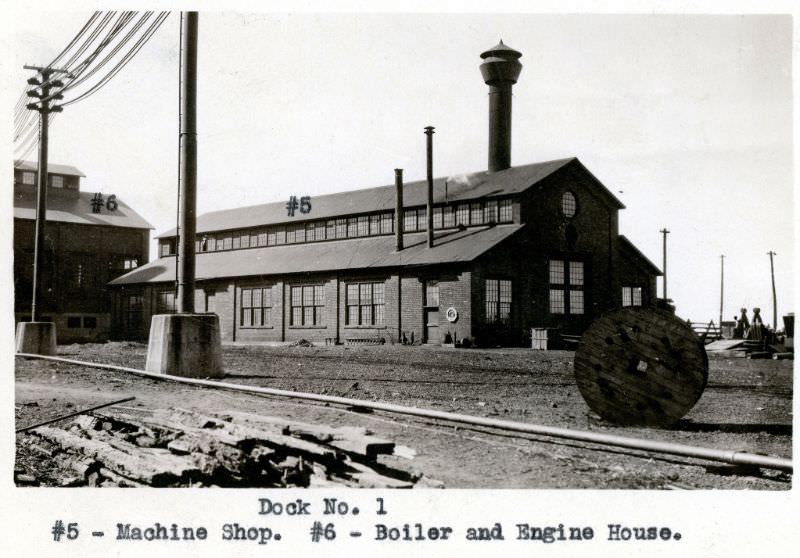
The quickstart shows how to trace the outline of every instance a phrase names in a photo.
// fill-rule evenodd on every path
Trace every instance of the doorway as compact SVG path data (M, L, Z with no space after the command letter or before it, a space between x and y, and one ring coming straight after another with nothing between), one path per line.
M437 344L441 343L441 338L439 322L439 285L438 281L426 281L425 286L424 315L425 331L425 343Z

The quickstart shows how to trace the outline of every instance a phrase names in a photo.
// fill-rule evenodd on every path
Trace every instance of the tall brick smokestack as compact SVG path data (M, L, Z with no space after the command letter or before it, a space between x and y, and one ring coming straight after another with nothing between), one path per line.
M480 57L484 60L480 67L483 79L489 87L489 141L488 168L491 173L511 167L511 128L512 106L512 86L518 79L522 66L518 59L523 55L521 53L504 45L501 39L499 44L482 53Z

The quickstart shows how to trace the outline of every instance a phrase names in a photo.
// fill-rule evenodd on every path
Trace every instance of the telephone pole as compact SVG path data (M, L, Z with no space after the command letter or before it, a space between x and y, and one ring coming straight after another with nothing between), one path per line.
M776 293L773 257L778 254L772 250L768 252L770 258L771 278L772 288L773 310L773 324L774 332L778 330L777 312Z
M720 290L720 301L719 322L720 334L721 332L723 316L723 308L724 286L724 261L725 255L720 255L721 267Z
M671 232L665 227L659 231L663 236L663 290L663 297L666 303L668 299L667 290L667 235Z
M33 87L27 92L27 96L38 100L26 105L27 109L39 112L40 133L39 142L37 182L37 197L35 219L34 259L33 264L31 302L31 322L17 324L16 353L55 354L56 348L56 331L54 322L41 322L41 309L40 311L42 265L44 256L47 197L48 165L49 117L50 112L61 112L63 108L50 102L63 99L62 94L51 92L55 89L63 87L63 83L53 76L63 74L69 77L73 76L66 70L40 66L23 65L24 69L37 71L38 77L28 78L27 83Z
M52 100L60 100L64 97L59 94L50 95L53 88L63 87L63 83L57 80L51 80L51 75L61 73L70 75L68 71L46 67L25 65L24 69L37 71L41 79L35 77L28 79L28 84L33 85L33 89L27 92L27 96L40 100L26 105L27 109L39 112L40 128L39 150L38 154L37 199L35 222L35 238L32 289L31 322L38 322L40 317L39 301L41 266L43 260L47 198L48 160L49 116L50 112L60 112L64 109L60 106L50 104Z

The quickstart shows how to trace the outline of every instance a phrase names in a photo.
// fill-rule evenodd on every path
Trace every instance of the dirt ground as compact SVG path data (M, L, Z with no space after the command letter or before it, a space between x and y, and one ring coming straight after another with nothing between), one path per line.
M227 382L372 400L460 413L695 445L791 457L792 361L711 359L708 386L699 402L682 421L670 429L620 428L594 417L578 392L573 376L571 352L512 349L465 350L434 347L378 346L230 346L223 347ZM791 475L782 472L744 468L696 460L617 449L545 437L514 434L380 412L364 414L336 406L182 385L118 372L17 357L16 362L16 427L129 395L137 396L132 406L153 409L177 406L203 412L246 411L324 424L362 426L418 452L404 467L443 482L446 488L627 488L672 489L707 488L785 490L791 488ZM147 346L135 342L60 346L59 356L144 369ZM27 451L27 434L18 435L16 468L35 477L41 485L66 485L72 476Z

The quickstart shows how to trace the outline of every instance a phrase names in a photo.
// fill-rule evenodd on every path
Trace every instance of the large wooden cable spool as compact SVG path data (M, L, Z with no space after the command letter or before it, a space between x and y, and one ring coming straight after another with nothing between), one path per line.
M708 360L703 343L686 323L666 310L647 308L623 308L602 316L593 322L582 338L575 355L574 368L578 388L589 407L604 419L621 425L668 426L682 418L698 401L706 385L708 376Z

